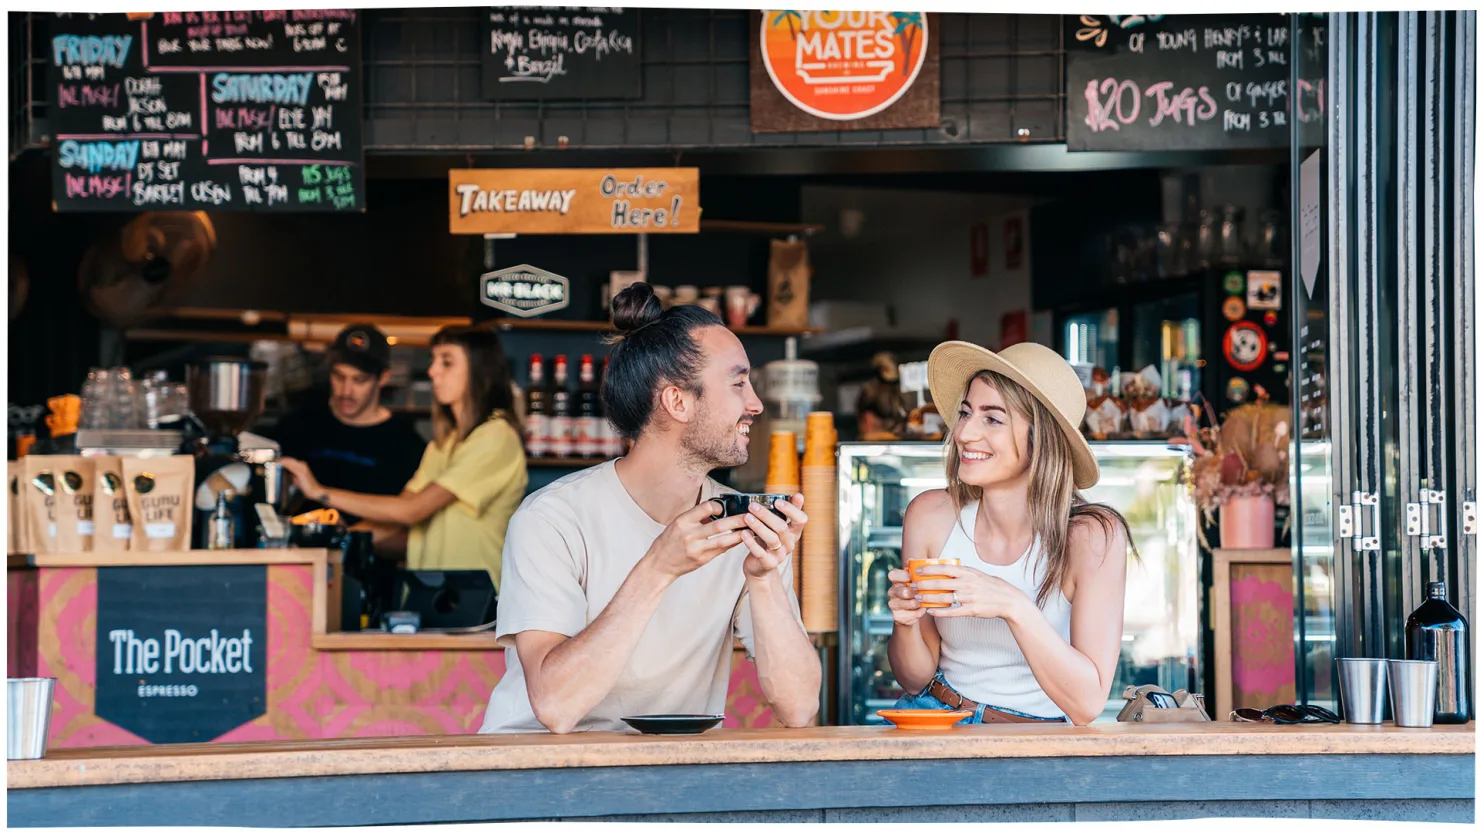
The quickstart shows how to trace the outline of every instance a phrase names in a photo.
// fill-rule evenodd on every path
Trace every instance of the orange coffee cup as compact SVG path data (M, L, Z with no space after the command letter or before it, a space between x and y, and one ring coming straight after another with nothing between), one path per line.
M942 575L916 574L917 568L933 565L945 565L959 566L960 562L958 558L930 558L928 559L910 559L907 563L907 571L911 578L911 584L919 580L946 579L950 577ZM953 606L948 602L927 602L922 600L920 604L922 608L947 608Z

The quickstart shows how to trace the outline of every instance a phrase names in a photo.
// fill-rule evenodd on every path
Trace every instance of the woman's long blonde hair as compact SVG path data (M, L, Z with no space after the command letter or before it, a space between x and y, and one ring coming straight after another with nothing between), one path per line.
M1022 417L1028 421L1028 453L1029 463L1028 508L1033 532L1042 545L1041 557L1046 560L1046 572L1034 602L1041 608L1051 594L1063 587L1069 566L1068 546L1070 527L1076 518L1084 517L1096 521L1108 537L1113 537L1115 523L1124 530L1132 557L1139 558L1122 513L1107 505L1087 502L1075 487L1071 443L1046 405L1015 381L996 372L984 370L977 373L967 382L963 398L977 380L983 381L1000 394L1008 410L1008 421ZM960 455L953 435L963 423L958 419L944 446L947 490L957 511L958 524L962 508L981 499L982 489L963 483L959 477ZM959 403L939 403L951 407L959 407Z

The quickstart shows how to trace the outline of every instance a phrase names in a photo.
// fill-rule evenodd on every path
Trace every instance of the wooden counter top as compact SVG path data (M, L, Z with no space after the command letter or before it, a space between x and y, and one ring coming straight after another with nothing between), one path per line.
M503 647L498 644L493 630L471 633L431 633L393 634L380 631L371 630L359 632L331 632L313 635L311 642L313 649L322 651L504 651Z
M1475 724L1417 729L1349 725L1287 726L1224 723L1151 725L1107 723L1086 727L1008 724L965 727L944 732L903 731L889 727L818 727L802 729L721 729L697 736L646 736L635 733L595 732L557 736L545 734L480 736L474 735L63 749L52 751L44 760L7 762L9 789L94 785L375 774L787 762L920 760L978 758L1056 758L1130 756L1355 755L1374 754L1474 755Z
M35 567L72 568L128 566L199 566L303 564L339 563L343 556L339 550L286 548L278 549L191 550L154 552L138 551L59 553L8 556L7 568Z

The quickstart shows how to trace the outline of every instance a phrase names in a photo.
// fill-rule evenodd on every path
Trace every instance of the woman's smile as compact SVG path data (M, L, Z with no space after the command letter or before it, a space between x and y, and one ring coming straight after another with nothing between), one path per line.
M959 449L961 462L964 464L972 464L984 462L992 458L994 455L984 451L978 451L963 449Z

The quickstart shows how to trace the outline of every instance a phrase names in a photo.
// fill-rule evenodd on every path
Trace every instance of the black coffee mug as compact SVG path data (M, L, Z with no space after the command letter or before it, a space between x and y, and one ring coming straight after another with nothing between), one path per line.
M745 514L752 502L760 504L770 508L772 512L785 521L789 521L786 515L776 508L775 502L789 499L790 495L778 494L760 494L732 493L719 495L711 498L712 502L719 503L723 508L720 514L711 516L712 520Z

